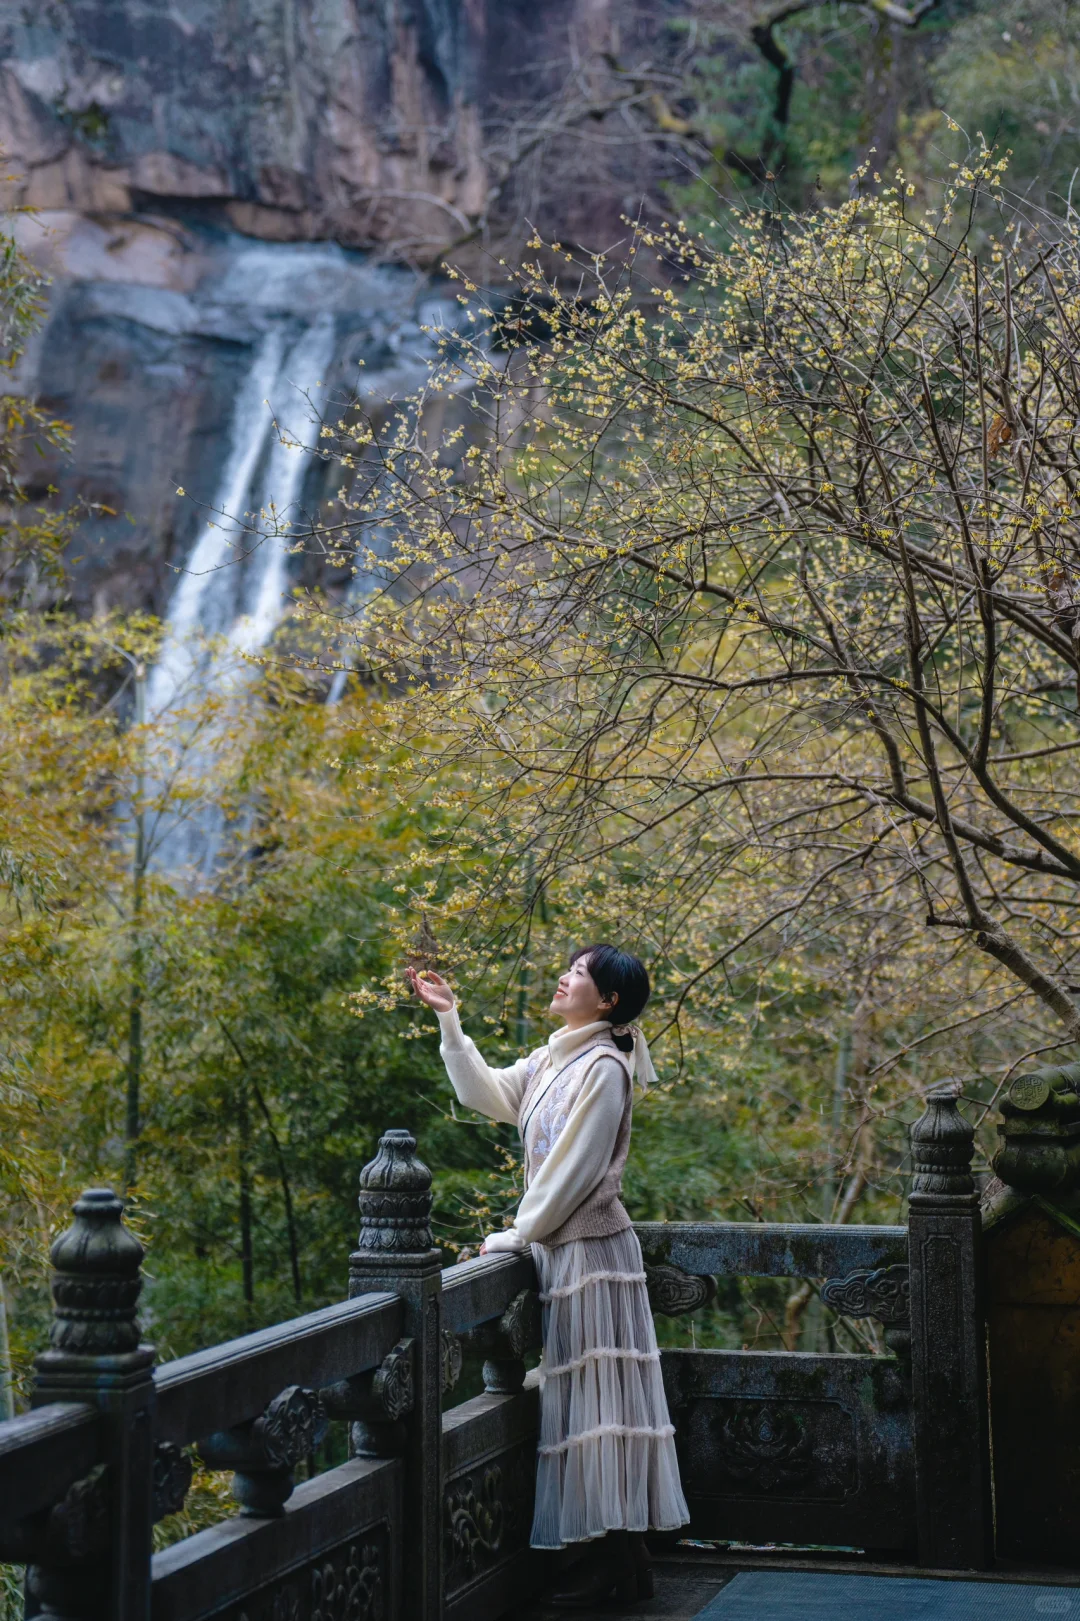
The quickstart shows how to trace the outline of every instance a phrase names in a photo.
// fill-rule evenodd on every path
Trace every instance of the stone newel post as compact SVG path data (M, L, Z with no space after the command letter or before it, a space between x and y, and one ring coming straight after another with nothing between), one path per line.
M69 1621L146 1621L149 1616L153 1462L153 1347L140 1344L136 1310L141 1287L142 1244L122 1225L123 1202L108 1189L90 1189L75 1202L73 1224L52 1245L54 1315L49 1349L37 1357L33 1406L69 1401L87 1403L100 1409L104 1427L104 1466L70 1490L38 1562L28 1568L28 1598L45 1615Z
M948 1081L928 1094L925 1112L910 1130L913 1171L909 1208L909 1236L912 1384L920 1564L947 1568L984 1568L991 1560L990 1482L980 1215L971 1169L975 1132L958 1110L956 1085Z
M416 1140L407 1130L394 1129L381 1136L377 1156L360 1172L361 1227L357 1249L350 1257L349 1297L380 1290L397 1292L405 1305L405 1337L376 1376L376 1394L385 1411L386 1425L366 1423L354 1430L354 1444L359 1452L381 1455L395 1447L394 1428L401 1424L405 1467L405 1519L411 1538L406 1552L403 1613L416 1621L437 1621L442 1613L442 1458L441 1403L443 1360L441 1312L441 1254L431 1243L431 1172L416 1156Z

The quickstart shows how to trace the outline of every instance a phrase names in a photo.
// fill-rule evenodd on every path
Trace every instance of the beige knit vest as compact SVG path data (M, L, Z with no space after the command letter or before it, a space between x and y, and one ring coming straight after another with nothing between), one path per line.
M600 1057L612 1056L620 1061L627 1074L626 1099L610 1162L599 1183L564 1223L541 1241L545 1247L556 1247L576 1239L609 1237L633 1226L620 1198L622 1177L630 1142L633 1095L628 1058L611 1041L588 1042L582 1055L553 1076L550 1063L540 1064L544 1051L536 1055L537 1066L529 1076L519 1109L518 1124L527 1123L522 1133L526 1188L553 1146L593 1063Z

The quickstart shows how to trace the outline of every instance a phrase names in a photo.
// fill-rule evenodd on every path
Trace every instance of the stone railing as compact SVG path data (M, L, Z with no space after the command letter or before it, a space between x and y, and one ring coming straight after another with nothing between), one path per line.
M444 1271L429 1230L431 1177L407 1131L389 1131L361 1177L361 1232L349 1265L349 1300L155 1368L152 1348L140 1344L136 1313L143 1249L122 1222L122 1202L107 1190L90 1190L76 1204L73 1226L52 1246L54 1316L49 1349L38 1357L32 1412L0 1426L0 1559L27 1565L27 1614L81 1621L191 1621L211 1615L233 1621L376 1621L499 1614L526 1573L536 1427L536 1393L523 1391L526 1353L539 1346L540 1317L532 1262L515 1256L486 1256ZM230 1471L238 1515L152 1555L152 1524L182 1507L191 1481L193 1450L208 1469ZM294 1486L294 1467L311 1455L331 1420L348 1421L350 1460ZM483 1355L484 1393L442 1414L442 1399L461 1374L464 1341Z
M0 1559L27 1566L27 1614L72 1621L360 1621L491 1621L543 1586L551 1566L528 1548L534 1484L538 1393L525 1387L526 1357L540 1346L541 1313L531 1258L497 1254L443 1269L430 1235L431 1178L408 1131L388 1131L361 1177L361 1228L344 1302L160 1366L138 1336L141 1246L123 1224L121 1201L104 1189L85 1193L52 1252L54 1312L49 1348L38 1357L32 1411L0 1426ZM933 1095L911 1133L913 1175L907 1227L727 1223L639 1225L653 1311L676 1315L708 1305L719 1274L810 1279L833 1314L879 1322L885 1349L863 1355L681 1349L663 1352L662 1363L695 1539L844 1546L901 1562L974 1569L992 1560L983 1270L995 1243L1013 1272L1023 1222L1046 1222L1046 1198L994 1215L988 1251L971 1171L973 1134L950 1087ZM152 1554L153 1523L183 1507L196 1455L206 1469L231 1472L237 1515ZM348 1432L348 1460L295 1482L331 1422ZM1025 1122L1041 1118L1022 1087L1024 1155L1048 1157ZM483 1392L450 1406L466 1355ZM1065 1107L1050 1088L1045 1137ZM991 1320L991 1344L1003 1358L1012 1343Z

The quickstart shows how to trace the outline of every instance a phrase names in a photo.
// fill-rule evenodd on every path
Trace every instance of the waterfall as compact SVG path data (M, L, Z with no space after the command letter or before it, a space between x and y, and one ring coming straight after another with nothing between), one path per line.
M234 238L206 247L212 267L191 297L157 312L157 331L166 318L182 331L248 345L248 366L233 403L223 464L210 491L187 479L200 500L213 491L168 603L163 648L147 683L146 713L155 730L147 767L148 801L158 807L150 835L149 865L173 877L204 884L214 879L226 834L225 814L210 786L214 765L251 696L252 659L268 646L288 608L291 539L319 430L320 404L336 386L391 424L424 382L439 353L439 339L465 319L454 297L419 298L416 279L402 270L372 264L332 243L258 244ZM370 582L358 576L342 594L344 607L359 612ZM348 674L342 669L331 682L330 702L340 699ZM94 294L116 315L116 288ZM389 552L393 525L377 535Z
M210 767L214 741L205 728L196 736L183 707L208 690L224 698L239 698L253 671L246 658L267 646L284 614L287 594L289 533L320 424L312 398L334 361L335 327L333 315L323 312L289 345L280 326L271 329L256 343L250 370L238 395L231 424L229 450L212 508L214 514L192 547L168 610L163 650L147 684L147 718L163 723L156 780L159 800L165 800L180 776L196 777ZM151 866L174 873L184 870L198 882L211 879L224 836L224 812L195 792L186 811L181 802L159 812L152 838Z
M309 460L304 447L313 427L317 437L319 421L312 423L312 406L307 397L322 381L334 358L334 320L329 314L320 316L290 351L283 369L285 386L275 404L277 415L277 432L273 437L264 477L260 511L268 530L259 543L252 585L248 593L247 611L231 628L228 639L229 648L249 655L267 644L281 618L287 586L287 534L290 513L300 495Z
M247 504L254 475L270 426L266 402L281 372L284 348L283 334L278 329L265 335L255 348L251 369L237 397L231 425L229 453L213 506L216 515L201 533L187 558L168 610L165 641L146 688L148 717L155 720L189 689L203 662L200 639L229 632L236 595L236 559L233 548Z

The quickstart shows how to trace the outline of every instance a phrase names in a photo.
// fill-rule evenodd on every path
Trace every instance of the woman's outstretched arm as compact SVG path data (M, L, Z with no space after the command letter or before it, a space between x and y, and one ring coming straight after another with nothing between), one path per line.
M611 1162L623 1115L630 1082L627 1070L617 1058L601 1057L592 1065L555 1144L532 1179L522 1199L512 1228L486 1236L485 1247L488 1252L522 1250L534 1242L541 1242L563 1224L601 1181Z
M527 1060L523 1058L507 1068L495 1069L486 1064L473 1041L462 1031L452 990L445 980L431 970L421 975L411 968L408 972L411 989L438 1015L441 1033L440 1052L459 1101L496 1121L517 1125L519 1105L525 1089Z

